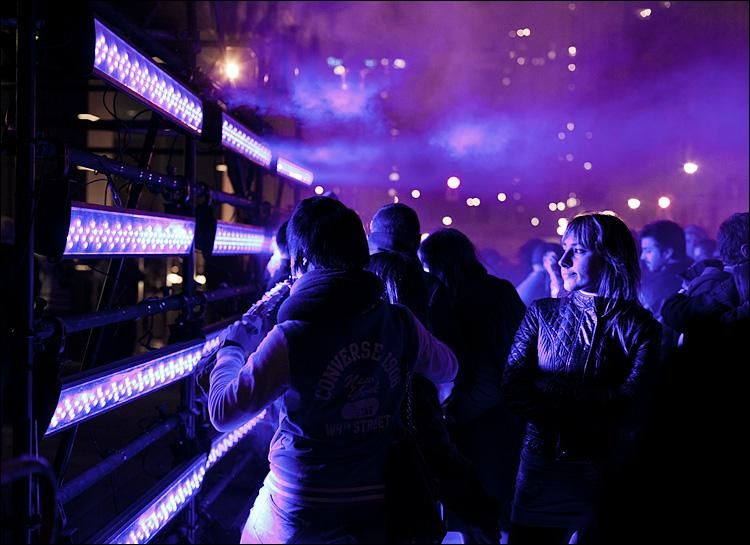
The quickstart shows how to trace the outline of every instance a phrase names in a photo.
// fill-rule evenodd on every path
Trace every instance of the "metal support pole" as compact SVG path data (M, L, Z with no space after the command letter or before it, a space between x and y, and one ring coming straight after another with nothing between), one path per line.
M15 314L11 319L11 334L14 348L12 362L13 387L8 391L14 394L14 414L12 450L15 458L37 456L37 444L33 408L33 373L34 355L33 340L34 256L35 151L36 111L36 44L35 40L36 0L18 0L17 5L18 22L16 36L16 79L17 135L16 178L15 253L17 267L16 282L12 291L16 295ZM31 522L35 512L33 507L37 492L36 481L29 475L15 481L12 488L13 500L12 534L14 543L32 543Z

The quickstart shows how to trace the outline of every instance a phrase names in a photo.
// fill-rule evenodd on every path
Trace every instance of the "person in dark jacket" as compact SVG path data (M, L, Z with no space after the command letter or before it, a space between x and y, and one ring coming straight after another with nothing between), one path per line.
M601 214L579 215L569 223L562 239L563 253L560 263L565 290L571 294L563 298L538 300L529 307L517 333L503 377L503 392L507 403L528 421L514 496L510 543L567 543L573 531L585 529L590 522L604 467L618 449L627 430L627 415L642 394L648 373L658 362L660 347L660 326L637 300L640 272L635 242L626 225L617 217Z
M420 247L419 255L424 267L441 281L448 294L450 310L456 324L453 338L446 341L456 354L459 362L459 369L453 390L445 405L446 418L451 435L461 453L474 463L488 492L498 500L500 508L497 514L501 528L507 529L515 472L520 444L521 424L503 405L500 390L503 367L509 353L515 333L522 319L525 307L511 283L489 275L477 258L473 243L457 229L440 229L426 238Z
M231 432L278 399L280 404L279 422L269 453L270 468L242 532L242 543L381 543L386 539L385 514L385 466L393 430L405 391L407 372L420 373L437 384L454 380L458 365L453 353L426 330L407 308L382 302L382 281L363 269L369 259L366 237L359 216L340 202L323 196L304 199L297 207L287 228L293 275L297 276L290 295L278 310L278 323L259 343L256 335L240 321L231 326L210 377L209 414L215 429Z

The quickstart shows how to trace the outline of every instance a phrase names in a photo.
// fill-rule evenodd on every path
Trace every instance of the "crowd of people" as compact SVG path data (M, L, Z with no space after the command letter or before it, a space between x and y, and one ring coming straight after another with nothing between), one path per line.
M422 241L417 212L403 204L387 204L372 217L368 235L358 214L333 197L312 197L302 201L276 237L282 257L268 278L269 286L289 274L295 284L272 322L251 329L239 321L232 326L212 372L209 396L210 419L218 430L232 430L271 404L278 406L278 426L270 446L269 469L242 531L242 543L324 543L441 542L447 529L461 533L467 543L589 543L663 540L702 531L711 536L739 511L722 491L741 462L730 420L740 396L738 354L750 314L748 264L750 237L747 213L734 214L721 225L715 242L702 229L663 220L648 224L637 234L615 215L581 214L570 220L559 244L541 240L528 247L532 271L517 285L488 273L469 238L457 229L439 229ZM405 430L413 436L418 461L427 479L400 473L393 443ZM412 497L411 504L393 495L393 476L441 507L437 526Z

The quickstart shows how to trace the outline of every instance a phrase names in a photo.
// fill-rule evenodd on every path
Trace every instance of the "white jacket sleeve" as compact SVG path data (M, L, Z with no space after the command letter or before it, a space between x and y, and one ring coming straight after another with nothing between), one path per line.
M287 341L280 327L275 326L266 336L255 351L245 362L243 349L233 346L222 348L217 355L217 363L210 375L209 406L210 421L218 431L232 431L260 412L268 405L281 396L288 388L290 376Z
M436 384L448 383L455 379L458 369L458 363L456 357L450 348L431 334L411 312L409 312L416 328L418 347L414 372L421 374Z

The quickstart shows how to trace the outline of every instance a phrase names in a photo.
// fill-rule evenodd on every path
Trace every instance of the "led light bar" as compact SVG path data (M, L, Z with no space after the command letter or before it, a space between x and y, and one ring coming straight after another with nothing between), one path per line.
M312 184L314 177L312 172L301 167L284 158L279 157L277 161L277 168L276 166L277 173L284 176L302 183L308 186Z
M267 410L265 409L238 428L232 431L219 436L212 443L211 449L206 464L206 469L209 469L216 463L241 440L266 416Z
M128 44L95 18L95 37L94 72L114 84L195 134L201 134L203 119L202 103L199 98L157 66L144 55Z
M206 470L206 455L204 454L193 463L160 494L136 515L105 540L106 543L121 543L140 544L147 543L163 528L168 524L181 509L185 506L201 487Z
M267 253L272 253L271 247L272 241L271 237L267 236L262 228L255 226L236 224L218 221L213 246L212 255L237 255Z
M67 258L73 258L129 255L133 256L154 255L184 255L190 253L192 247L195 229L195 220L182 217L158 215L142 212L125 212L110 208L75 202L71 208L71 215L65 249L63 255Z
M272 159L272 154L271 149L264 145L256 138L254 134L246 129L238 122L233 119L227 114L222 112L222 128L221 143L226 147L238 153L248 159L266 168L270 166Z
M129 402L182 379L192 373L201 358L215 350L221 341L221 330L208 335L205 341L197 341L189 346L166 354L162 351L147 361L124 369L120 368L104 375L66 385L62 389L57 406L45 435L49 436L61 430L104 413L118 406Z

